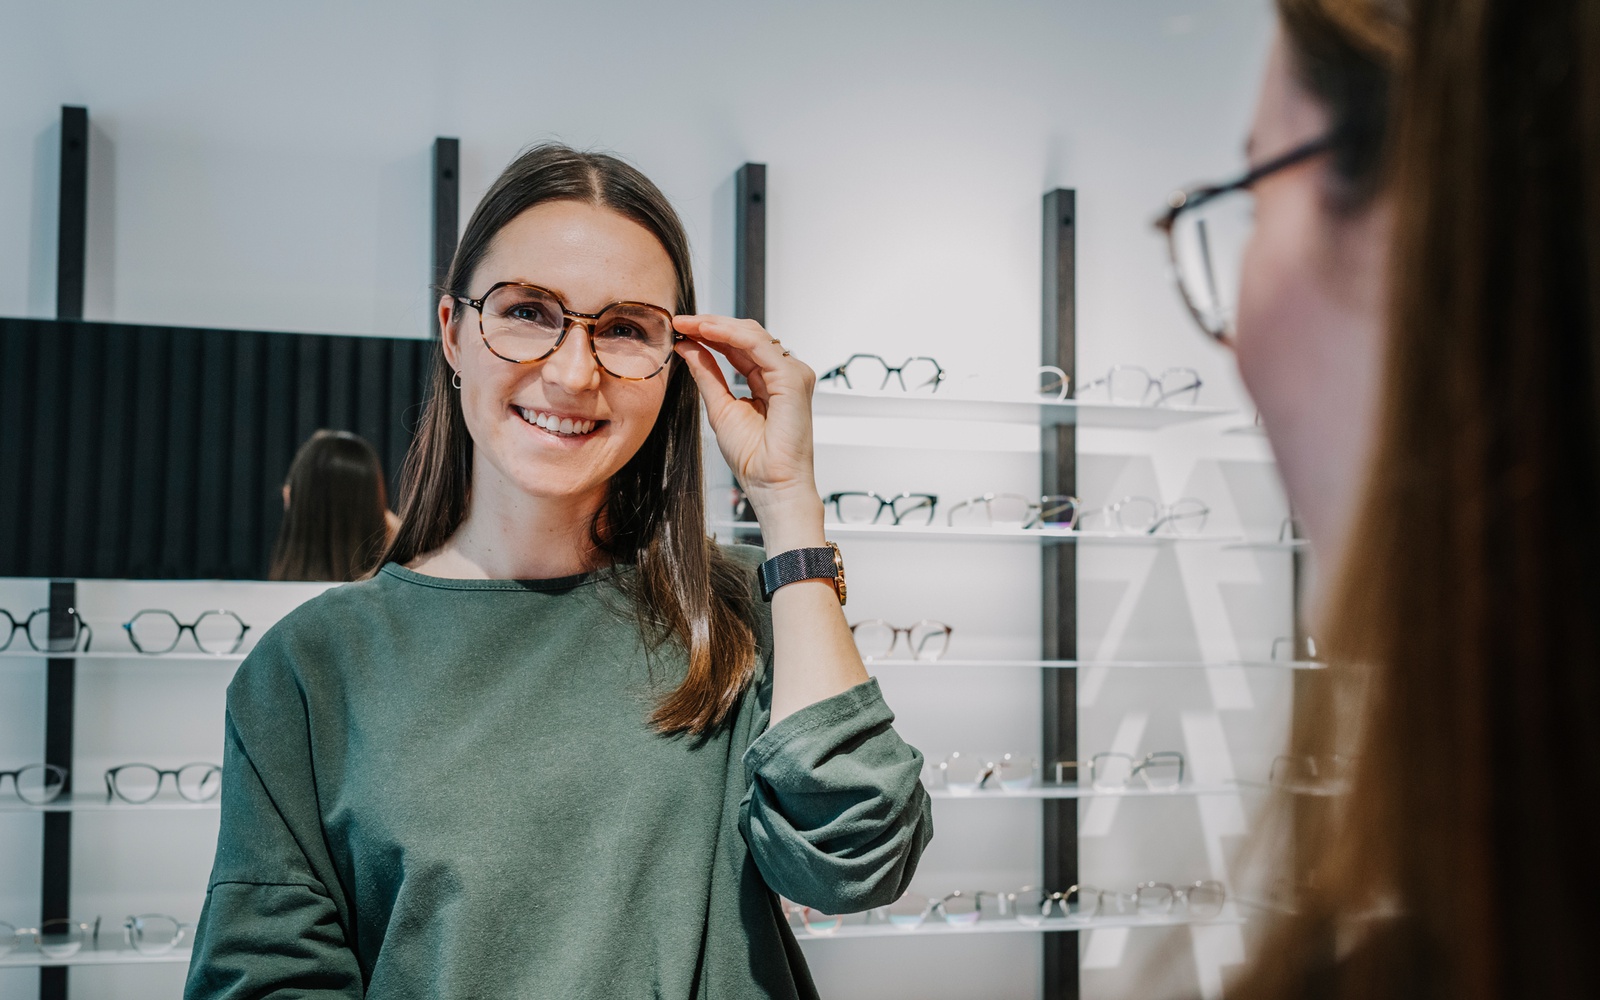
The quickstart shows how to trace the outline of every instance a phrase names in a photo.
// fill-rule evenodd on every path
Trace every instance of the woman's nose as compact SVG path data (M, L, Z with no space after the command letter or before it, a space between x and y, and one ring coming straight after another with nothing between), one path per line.
M596 387L601 374L589 344L590 326L583 320L571 320L567 337L553 354L545 360L541 368L541 375L546 379L573 393L585 391Z

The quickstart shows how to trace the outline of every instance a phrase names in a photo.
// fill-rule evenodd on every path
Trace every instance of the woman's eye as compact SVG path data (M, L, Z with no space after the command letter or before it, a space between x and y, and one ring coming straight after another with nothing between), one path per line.
M642 330L630 324L622 323L615 323L606 327L602 335L612 339L642 339L644 335Z
M524 304L515 306L506 313L511 318L521 321L536 323L546 323L548 319L548 313L544 308L536 304Z

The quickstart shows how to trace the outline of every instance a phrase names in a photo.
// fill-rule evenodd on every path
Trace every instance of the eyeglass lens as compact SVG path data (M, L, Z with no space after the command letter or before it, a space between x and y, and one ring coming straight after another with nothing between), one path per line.
M1207 332L1219 338L1231 335L1236 312L1241 264L1252 226L1253 198L1248 191L1238 190L1221 195L1178 215L1170 236L1174 268L1181 292Z
M482 327L485 339L496 354L510 361L524 362L542 359L552 352L567 326L561 301L545 289L516 285L503 285L489 293L482 308ZM670 314L642 304L622 303L606 308L593 322L590 334L596 356L608 372L626 378L646 378L659 371L672 354L674 340Z

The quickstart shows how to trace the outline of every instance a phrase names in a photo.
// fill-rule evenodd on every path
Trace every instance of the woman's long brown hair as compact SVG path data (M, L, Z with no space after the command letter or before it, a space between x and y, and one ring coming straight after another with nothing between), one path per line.
M1336 811L1291 804L1295 842L1276 841L1279 869L1296 888L1292 914L1268 932L1260 957L1229 995L1251 998L1560 998L1594 995L1600 980L1600 951L1592 940L1597 896L1595 801L1600 795L1600 329L1600 5L1589 0L1415 0L1407 5L1333 0L1279 0L1289 47L1307 61L1342 47L1394 72L1393 114L1381 182L1394 214L1389 335L1382 414L1363 505L1329 603L1325 641L1333 665L1296 707L1295 751L1354 754L1350 793ZM1404 39L1391 53L1373 39Z
M637 571L616 577L631 602L641 628L654 647L675 643L687 657L687 675L656 705L650 720L662 733L705 733L727 720L754 673L754 634L750 625L752 586L750 574L706 536L698 389L686 367L675 358L663 375L668 381L661 413L642 447L612 479L608 497L589 528L593 545L614 563L634 566ZM677 313L696 312L688 239L677 215L659 189L639 171L615 157L544 144L521 154L501 175L477 207L463 235L439 294L468 297L475 271L497 234L524 210L551 200L579 201L607 208L645 227L661 242L677 273ZM399 531L379 563L406 563L443 545L462 524L469 510L473 446L440 342L417 432L403 465Z
M296 452L285 481L290 496L273 550L268 579L278 581L351 581L370 574L387 540L387 499L384 473L377 453L367 441L352 432L324 429L316 431Z

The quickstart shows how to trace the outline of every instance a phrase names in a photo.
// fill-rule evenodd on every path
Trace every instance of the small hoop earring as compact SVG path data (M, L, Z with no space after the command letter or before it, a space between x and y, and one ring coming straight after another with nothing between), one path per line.
M458 390L462 388L461 374L459 370L456 370L453 376L452 381L453 386Z

